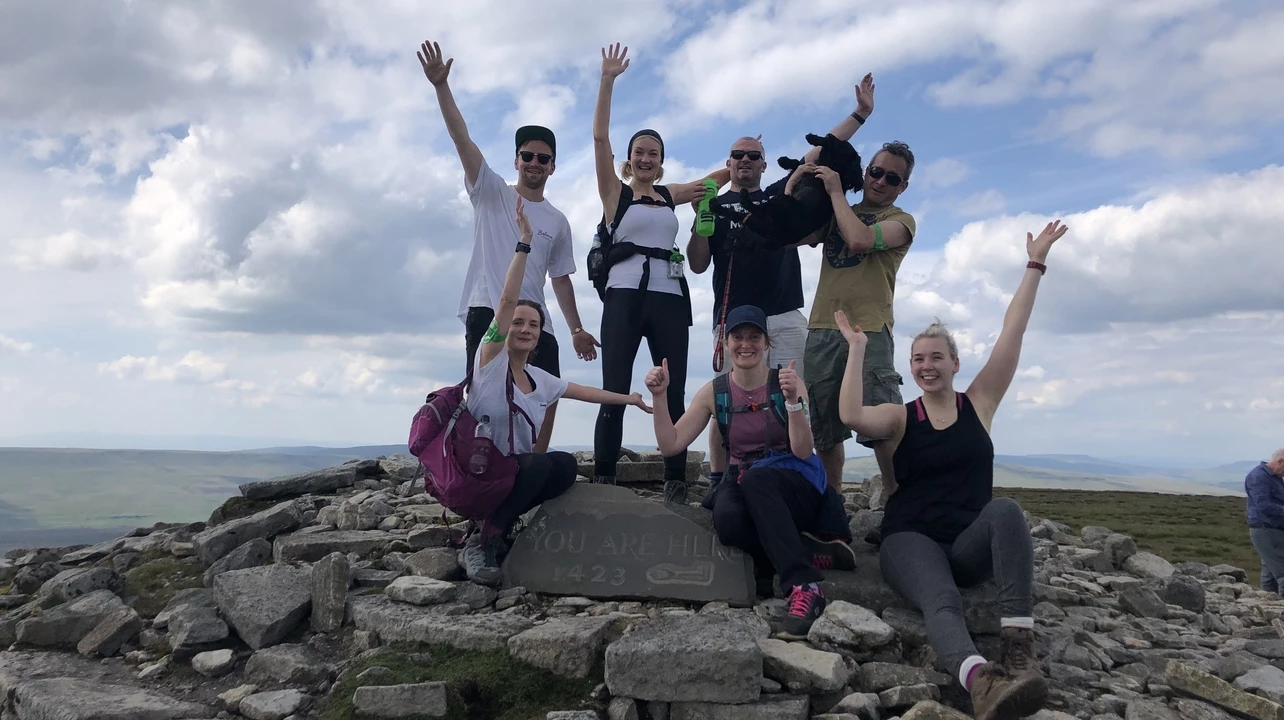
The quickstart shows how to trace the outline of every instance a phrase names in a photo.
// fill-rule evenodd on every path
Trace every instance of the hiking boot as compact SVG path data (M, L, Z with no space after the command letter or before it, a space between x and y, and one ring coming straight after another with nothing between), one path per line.
M498 535L478 535L471 537L463 550L463 559L466 576L472 582L483 585L498 586L502 580L502 572L500 566L500 557L504 549L503 539Z
M592 484L616 485L617 484L615 476L607 476L595 475L592 481Z
M665 502L683 505L687 505L687 493L688 485L686 481L678 480L666 480L664 487L664 498Z
M988 662L975 671L970 692L973 705L975 720L1016 720L1034 714L1043 708L1048 696L1047 680L1037 675L1015 676L1000 663Z
M781 630L777 635L782 638L793 640L805 640L815 620L820 617L826 605L826 601L818 587L813 583L793 587L789 596L787 613L781 624Z
M1007 668L1013 676L1022 678L1031 676L1042 678L1041 667L1035 654L1035 640L1033 630L1024 628L1004 627L1001 631L1001 648L999 662Z
M805 531L801 536L805 552L810 556L812 567L823 570L831 569L847 571L856 570L856 554L847 543L838 539L826 540Z

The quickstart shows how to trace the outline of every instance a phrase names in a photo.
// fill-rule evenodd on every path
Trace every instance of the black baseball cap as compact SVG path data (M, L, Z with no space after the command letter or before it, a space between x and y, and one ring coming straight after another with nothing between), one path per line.
M554 156L556 155L556 142L554 132L545 127L536 125L528 125L518 128L515 134L515 148L518 152L524 144L531 141L542 141L548 144Z
M751 325L761 330L764 334L768 334L767 323L767 318L763 310L756 306L750 305L742 305L734 308L727 314L726 331L729 333L744 325Z

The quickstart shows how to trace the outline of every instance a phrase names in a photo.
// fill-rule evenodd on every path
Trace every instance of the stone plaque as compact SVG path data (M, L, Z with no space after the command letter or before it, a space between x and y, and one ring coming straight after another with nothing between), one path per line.
M666 598L696 601L722 601L741 606L751 606L755 598L752 559L742 551L721 545L712 528L711 514L698 508L672 506L640 497L625 487L578 483L561 496L543 505L518 537L504 564L505 587L522 586L532 592L605 598Z

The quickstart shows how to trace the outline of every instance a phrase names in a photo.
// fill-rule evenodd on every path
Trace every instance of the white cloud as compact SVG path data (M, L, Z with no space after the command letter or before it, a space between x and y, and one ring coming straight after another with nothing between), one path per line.
M916 167L912 176L915 190L923 190L953 187L968 177L971 173L971 168L966 164L954 158L944 157Z
M4 349L21 353L30 353L35 347L31 342L24 342L14 339L3 334L0 334L0 349Z
M150 381L160 381L186 384L213 383L223 380L226 375L226 365L198 351L191 351L173 364L165 364L156 356L143 357L125 356L118 359L98 366L99 371L106 374L112 374L122 379L139 378Z

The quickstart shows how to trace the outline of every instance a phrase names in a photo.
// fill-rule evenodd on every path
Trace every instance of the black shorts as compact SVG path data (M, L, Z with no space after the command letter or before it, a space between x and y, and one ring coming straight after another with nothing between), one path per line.
M466 372L473 366L476 352L484 336L494 320L494 312L490 308L480 307L470 307L466 317L466 345L467 359ZM557 340L551 332L542 331L536 348L529 360L530 364L560 379L559 350Z

